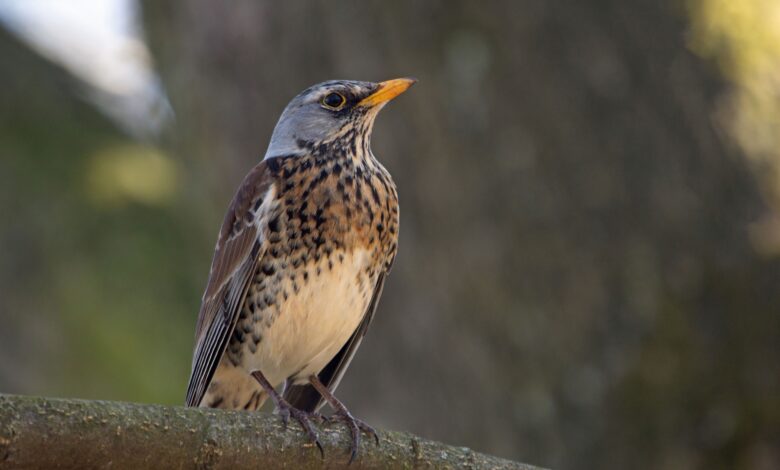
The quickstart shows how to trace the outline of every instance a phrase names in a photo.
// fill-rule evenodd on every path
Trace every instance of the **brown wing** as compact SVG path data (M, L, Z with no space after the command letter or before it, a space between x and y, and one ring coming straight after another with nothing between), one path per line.
M265 162L261 162L245 178L231 203L220 231L206 289L204 293L196 328L196 342L186 400L187 406L198 406L203 397L235 326L240 309L264 246L264 227L259 226L263 216L263 197L269 197L272 180Z
M347 342L336 355L323 369L318 375L320 380L330 391L334 392L344 374L370 325L383 290L385 273L380 273L371 300L368 305L366 312L359 326ZM302 411L313 412L320 408L323 403L323 397L310 385L296 385L286 387L284 397L292 406Z

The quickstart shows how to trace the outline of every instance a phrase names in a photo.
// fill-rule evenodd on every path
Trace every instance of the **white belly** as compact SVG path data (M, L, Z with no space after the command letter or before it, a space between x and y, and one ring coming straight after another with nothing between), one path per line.
M299 275L296 280L299 290L295 293L293 281L288 278L283 281L282 288L289 294L287 299L280 298L279 313L269 328L262 332L262 338L255 353L243 363L250 371L259 369L274 387L293 375L300 378L299 383L304 383L309 375L318 373L337 353L359 326L371 297L375 280L366 278L365 269L370 261L369 253L363 249L344 254L344 260L339 263L337 252L331 255L332 269L328 267L328 260L323 258L318 265L309 265L307 283ZM358 280L360 275L365 279L360 289Z

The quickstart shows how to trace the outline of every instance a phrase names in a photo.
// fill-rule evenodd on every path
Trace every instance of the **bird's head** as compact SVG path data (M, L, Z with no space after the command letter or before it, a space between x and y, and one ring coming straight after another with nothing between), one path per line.
M292 99L283 112L273 132L265 158L287 155L301 154L309 147L334 142L340 139L359 139L367 148L375 117L379 110L388 102L408 89L417 80L409 78L401 78L381 82L343 81L330 81L321 83L308 88Z

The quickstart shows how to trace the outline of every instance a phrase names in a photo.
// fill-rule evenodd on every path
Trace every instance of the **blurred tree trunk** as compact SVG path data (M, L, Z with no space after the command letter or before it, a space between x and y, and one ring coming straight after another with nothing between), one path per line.
M748 228L764 207L744 157L713 125L712 114L724 86L717 71L687 51L684 9L675 3L645 0L456 2L278 2L145 1L147 31L178 116L175 145L193 173L210 183L193 195L193 217L203 221L203 272L221 214L241 176L262 156L275 121L289 98L313 83L332 78L376 80L414 74L420 85L384 112L377 125L373 148L398 182L403 215L399 255L375 323L342 386L341 393L369 421L556 467L627 468L733 468L778 455L778 419L771 417L780 397L776 368L780 269L776 260L762 260L749 245Z

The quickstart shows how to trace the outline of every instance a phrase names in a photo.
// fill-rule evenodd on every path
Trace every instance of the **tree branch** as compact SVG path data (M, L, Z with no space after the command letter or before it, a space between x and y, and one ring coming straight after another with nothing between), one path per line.
M320 438L325 450L325 460L321 458L317 449L309 443L298 425L292 422L286 431L278 417L268 413L212 410L116 402L55 399L0 394L0 468L105 468L118 469L167 468L231 469L343 467L349 460L349 433L341 424L322 424ZM532 470L534 467L419 438L407 433L380 431L380 446L367 438L362 439L359 455L350 468L478 468Z

